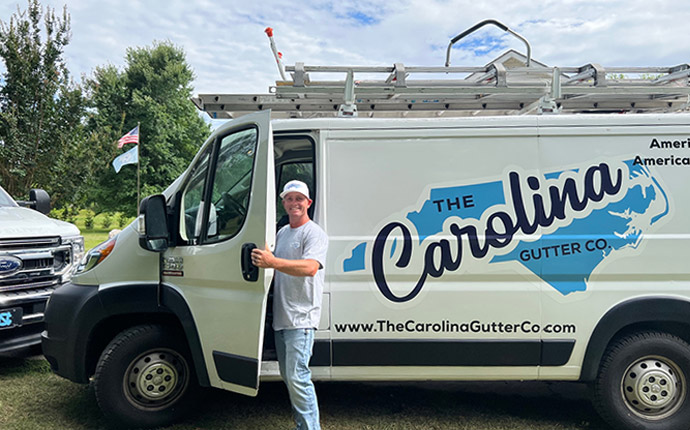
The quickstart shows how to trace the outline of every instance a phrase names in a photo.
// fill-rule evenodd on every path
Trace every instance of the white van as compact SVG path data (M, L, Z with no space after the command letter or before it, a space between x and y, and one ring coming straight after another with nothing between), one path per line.
M330 239L322 313L311 363L315 380L382 381L449 380L551 380L592 382L595 406L609 422L621 429L685 429L690 421L690 222L690 114L580 115L413 119L303 119L270 121L270 112L263 111L230 121L212 134L184 174L162 194L143 200L140 219L88 254L81 272L53 294L47 310L43 349L55 373L82 384L94 378L97 401L106 414L129 425L152 427L173 422L191 402L195 386L210 386L255 396L261 380L280 378L269 332L271 270L253 268L248 257L252 244L274 246L277 220L276 190L292 178L307 180L314 196L313 219L324 228Z
M44 190L34 189L30 191L29 201L20 202L24 207L18 203L0 186L0 354L12 353L30 347L40 345L43 328L44 310L49 296L56 288L70 280L84 254L84 240L76 226L59 220L52 219L46 216L50 211L50 197Z

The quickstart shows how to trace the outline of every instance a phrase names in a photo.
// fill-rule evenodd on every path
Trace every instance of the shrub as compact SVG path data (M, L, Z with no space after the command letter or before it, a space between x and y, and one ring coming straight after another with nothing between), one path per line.
M121 229L125 227L129 220L124 213L122 213L122 212L118 214L117 221L118 227Z
M74 224L76 220L76 215L78 215L78 210L71 206L64 206L63 208L57 209L53 209L49 214L50 218L54 218Z
M76 223L77 218L79 214L79 209L73 206L68 206L69 210L66 209L67 214L67 218L64 220L72 224Z
M106 229L110 228L111 225L113 220L112 214L108 212L107 211L101 221L101 224L104 229Z
M86 229L93 229L94 223L94 212L87 208L84 220L84 224Z

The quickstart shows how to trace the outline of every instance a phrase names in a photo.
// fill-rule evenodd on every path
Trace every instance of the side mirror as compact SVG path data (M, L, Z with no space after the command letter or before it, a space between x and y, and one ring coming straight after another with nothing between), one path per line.
M42 189L31 189L29 195L29 201L17 201L17 203L23 206L36 210L41 213L46 214L50 212L51 208L50 197L48 193Z
M30 189L29 199L34 203L34 209L44 214L48 214L51 209L50 197L48 193L42 189Z
M144 249L155 252L163 252L168 249L169 237L169 232L165 197L161 194L149 196L142 200L139 210L139 244Z

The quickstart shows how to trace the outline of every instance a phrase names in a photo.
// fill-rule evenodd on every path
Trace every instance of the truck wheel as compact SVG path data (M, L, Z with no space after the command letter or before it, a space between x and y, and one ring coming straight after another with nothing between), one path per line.
M610 345L605 354L594 387L594 405L603 418L616 428L628 430L636 429L655 430L687 429L690 422L690 399L688 399L688 379L690 375L690 345L680 338L666 333L656 332L642 332L622 338Z
M116 336L105 349L99 360L94 378L95 393L99 406L106 416L116 420L129 427L156 427L168 425L182 417L192 406L192 399L196 398L193 392L197 390L190 354L182 336L176 336L176 332L166 327L158 325L142 325L125 330Z

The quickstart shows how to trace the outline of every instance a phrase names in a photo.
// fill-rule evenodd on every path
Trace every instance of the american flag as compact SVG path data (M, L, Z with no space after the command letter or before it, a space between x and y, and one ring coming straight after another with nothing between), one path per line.
M130 143L137 143L138 145L139 139L139 126L137 125L136 127L126 134L119 139L117 147L118 149L122 148L125 144Z

